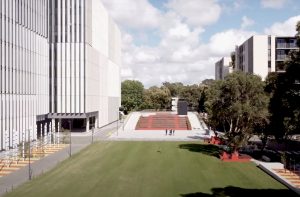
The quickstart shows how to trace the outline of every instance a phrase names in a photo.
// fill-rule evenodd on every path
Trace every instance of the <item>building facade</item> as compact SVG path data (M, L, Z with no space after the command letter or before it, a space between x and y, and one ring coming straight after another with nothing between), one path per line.
M49 117L55 120L57 126L69 127L68 122L73 121L72 125L75 129L86 127L86 131L94 127L102 126L117 119L120 102L120 79L119 77L121 60L120 44L121 42L119 29L108 15L100 0L79 0L75 1L71 0L62 0L60 1L49 1L49 11L50 9L49 25L52 31L49 32L49 45L50 65L51 69L50 76L51 81L50 94L50 113Z
M0 67L1 65L0 84L1 92L0 97L1 101L0 108L0 150L7 149L14 147L21 141L30 131L30 138L37 138L37 128L36 123L39 119L43 119L49 112L49 74L48 51L47 0L26 1L6 0L1 0L0 5Z
M256 35L246 40L241 46L236 46L235 53L235 69L244 72L256 74L260 76L264 79L266 78L269 72L280 72L284 71L283 63L288 57L288 53L292 50L297 49L296 42L296 37L279 37L267 35Z
M36 139L40 136L45 135L55 128L57 132L61 127L89 130L93 127L103 126L118 119L118 111L120 104L120 87L121 41L119 29L109 16L99 0L30 0L1 0L0 7L0 39L1 87L0 124L0 149L9 149L24 140L24 136L30 133L30 139Z
M223 80L228 74L233 72L233 69L231 59L230 57L223 57L223 58L219 60L219 61L215 63L215 80Z

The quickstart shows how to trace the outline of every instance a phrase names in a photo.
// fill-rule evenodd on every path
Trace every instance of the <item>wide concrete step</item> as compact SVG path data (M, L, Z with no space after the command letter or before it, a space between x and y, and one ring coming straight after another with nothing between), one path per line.
M13 171L0 171L0 176L4 176L11 173Z
M18 167L14 167L8 166L10 167L4 167L0 168L0 172L3 171L15 171L21 169Z

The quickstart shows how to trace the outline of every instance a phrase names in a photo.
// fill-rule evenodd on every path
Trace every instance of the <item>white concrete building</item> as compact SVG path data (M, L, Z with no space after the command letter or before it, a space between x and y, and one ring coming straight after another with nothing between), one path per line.
M48 45L47 38L48 34L47 11L47 0L26 1L6 0L0 0L0 72L0 127L0 150L3 150L15 147L24 137L28 138L29 128L31 140L37 138L36 126L36 122L40 120L45 120L49 110L49 80Z
M55 27L49 32L50 54L50 66L52 70L50 74L51 82L50 94L52 102L51 102L49 118L56 120L57 128L60 121L63 127L69 128L68 122L70 120L74 121L73 127L81 128L86 127L87 131L93 127L97 127L102 126L111 122L117 120L120 103L120 78L121 50L121 41L119 29L108 15L100 0L79 1L65 0L60 1L49 1L49 5L50 15L49 19L50 27Z
M176 112L177 112L178 108L178 102L179 98L177 97L172 97L171 100L171 111Z
M118 119L118 111L120 104L120 91L121 38L119 29L106 12L100 0L15 0L0 0L0 7L0 86L1 90L0 99L0 150L9 149L22 141L23 134L31 132L31 139L36 139L50 131L56 124L56 130L62 127L69 128L69 119L73 123L73 127L88 130L92 127L97 127L105 125Z
M215 80L223 80L228 74L233 72L233 66L232 68L231 58L229 57L223 57L223 58L219 60L219 61L215 63Z
M269 72L279 72L284 71L283 64L284 60L288 59L288 54L290 50L297 49L296 42L296 37L280 37L264 35L256 35L246 40L241 46L236 46L235 55L236 55L235 70L239 70L245 72L256 74L261 76L263 80L266 78Z

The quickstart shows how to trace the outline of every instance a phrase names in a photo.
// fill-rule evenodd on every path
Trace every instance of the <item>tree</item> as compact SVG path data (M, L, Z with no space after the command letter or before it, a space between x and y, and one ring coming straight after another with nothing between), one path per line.
M284 64L286 71L285 73L271 74L268 76L266 90L268 92L271 94L269 109L271 114L270 120L269 131L267 132L274 134L277 139L286 139L292 134L300 133L300 73L300 53L299 49L294 51L291 51L289 55L290 57ZM300 23L299 21L296 28L298 32L296 36L297 40L297 46L300 47Z
M285 123L286 121L285 127L287 134L299 134L300 132L300 52L299 47L300 49L300 21L299 21L296 26L297 34L296 34L298 50L291 51L289 60L285 62L286 69L286 73L284 74L286 79L284 82L284 84L286 88L285 92L286 98L288 104L287 109L287 115L285 118Z
M172 83L168 82L164 82L163 85L165 87L169 89L171 96L172 97L177 97L179 96L181 92L184 87L184 85L180 82Z
M143 101L144 101L142 105L141 104L141 109L156 109L154 110L166 109L170 108L171 100L171 95L169 89L163 86L159 88L159 87L154 86L147 89L144 92Z
M236 61L235 58L235 52L232 52L231 55L231 64L233 68L234 70L235 68Z
M207 91L208 87L206 86L201 86L201 89L199 101L199 112L206 112L205 105L206 100L207 102Z
M190 109L193 110L199 111L199 103L203 87L195 84L193 85L188 85L183 88L180 94L180 99L183 99L187 101Z
M228 75L225 79L214 82L208 89L207 100L205 104L208 112L208 117L209 125L214 129L223 130L225 133L228 140L228 145L234 150L245 144L255 131L256 126L267 120L268 116L268 97L264 91L264 82L262 82L261 78L255 75L236 72Z
M134 80L126 80L122 82L121 87L121 103L123 107L124 107L126 111L138 110L143 101L143 95L144 87L142 83L138 81Z
M207 86L211 85L214 81L213 79L206 79L201 82L203 85L207 85Z

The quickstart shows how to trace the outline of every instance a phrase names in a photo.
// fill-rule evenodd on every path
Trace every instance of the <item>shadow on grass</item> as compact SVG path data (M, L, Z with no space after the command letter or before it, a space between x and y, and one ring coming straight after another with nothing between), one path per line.
M201 192L185 194L181 194L180 196L185 197L246 197L265 196L278 196L293 197L297 197L298 195L292 191L287 189L248 189L230 186L223 188L214 188L211 190L212 194L203 193Z
M207 155L212 156L219 158L219 154L220 154L219 150L221 150L217 146L209 144L180 144L179 147L181 149L186 149L193 152L197 152L202 153Z

